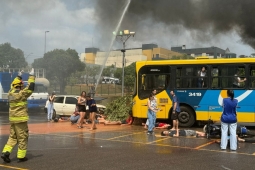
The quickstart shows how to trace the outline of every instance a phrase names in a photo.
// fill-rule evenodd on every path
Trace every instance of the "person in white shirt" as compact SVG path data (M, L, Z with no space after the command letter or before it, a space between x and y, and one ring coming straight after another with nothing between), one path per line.
M199 88L203 88L205 85L205 81L204 83L205 79L206 73L205 67L202 67L200 71L198 71L198 86Z
M157 108L157 100L156 96L157 90L154 88L152 91L152 92L155 102ZM148 117L144 126L145 129L147 129L149 125L149 122Z

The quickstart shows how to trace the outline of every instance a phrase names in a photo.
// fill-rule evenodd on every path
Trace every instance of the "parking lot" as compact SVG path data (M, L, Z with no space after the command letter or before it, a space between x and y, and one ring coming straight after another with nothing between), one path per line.
M107 125L99 124L97 130L89 131L89 124L82 129L77 129L75 125L71 125L70 122L60 122L56 123L50 122L46 122L46 115L43 113L34 113L30 115L29 127L30 133L27 157L30 159L26 162L18 163L16 157L17 148L14 149L11 157L12 163L6 164L1 160L0 165L0 169L34 169L38 170L45 169L164 169L168 169L172 168L177 169L253 169L253 163L255 152L254 144L248 143L240 143L239 148L236 152L226 151L221 151L218 143L215 143L215 139L208 140L204 138L186 137L161 137L159 133L163 130L156 130L154 135L148 136L145 129L141 126L133 126ZM0 147L2 149L6 142L9 134L8 113L1 113L0 119L1 121L0 132ZM191 129L200 130L200 127L195 127Z

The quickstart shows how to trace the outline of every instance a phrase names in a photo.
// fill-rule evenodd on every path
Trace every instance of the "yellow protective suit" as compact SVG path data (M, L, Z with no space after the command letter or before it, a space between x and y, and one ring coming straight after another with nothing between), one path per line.
M17 158L20 159L26 157L28 138L29 134L28 131L28 127L27 122L29 119L27 105L27 98L32 94L34 90L35 80L35 76L29 76L28 81L28 86L21 90L16 88L15 87L19 86L16 84L23 84L22 80L20 76L18 76L13 80L11 88L8 94L9 102L9 113L10 129L10 133L9 138L2 152L3 153L7 152L11 153L14 146L18 143L18 147Z

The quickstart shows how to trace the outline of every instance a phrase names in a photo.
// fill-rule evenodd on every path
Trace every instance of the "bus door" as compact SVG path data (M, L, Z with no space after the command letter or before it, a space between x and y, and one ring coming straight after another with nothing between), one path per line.
M160 118L164 119L168 118L168 111L165 110L167 110L167 106L170 104L168 104L170 99L166 97L164 98L165 97L161 97L159 98L158 99L158 107L159 111L157 113L157 118Z
M167 108L166 110L168 100L170 99L167 98L157 98L158 113L157 111L156 113L156 117L160 119L166 119L168 115L168 112L166 112ZM146 118L147 116L148 110L148 106L147 104L148 100L141 102L141 109L140 116Z
M140 73L138 79L138 96L140 100L137 104L139 103L139 105L140 109L136 109L140 111L139 115L141 116L139 117L147 117L148 107L147 103L149 95L151 94L153 89L157 89L156 99L157 97L157 104L159 108L159 110L157 113L157 118L162 118L164 119L168 117L168 112L166 108L167 105L169 101L169 96L167 93L166 89L169 85L170 77L170 73L169 66L149 66L142 68L139 73Z

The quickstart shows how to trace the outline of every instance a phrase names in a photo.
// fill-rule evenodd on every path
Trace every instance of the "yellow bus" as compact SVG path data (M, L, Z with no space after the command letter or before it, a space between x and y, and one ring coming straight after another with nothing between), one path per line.
M210 118L215 121L219 121L222 111L222 106L221 106L223 98L227 97L226 92L227 89L234 89L235 97L238 101L238 105L237 112L238 122L247 125L255 125L255 65L255 58L234 58L230 59L218 59L168 60L146 61L136 62L136 75L135 88L133 98L133 105L132 109L134 118L147 118L147 103L149 95L155 87L157 91L156 97L160 110L157 114L157 119L169 119L171 115L172 103L170 93L173 89L180 102L181 112L178 117L180 126L187 127L192 126L195 122L206 121ZM201 82L201 77L199 76L199 72L204 66L205 72L202 78L203 82L203 86L197 82ZM246 78L246 82L238 83L238 87L234 82L238 78L242 79Z

